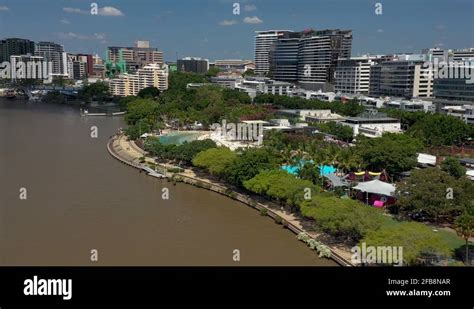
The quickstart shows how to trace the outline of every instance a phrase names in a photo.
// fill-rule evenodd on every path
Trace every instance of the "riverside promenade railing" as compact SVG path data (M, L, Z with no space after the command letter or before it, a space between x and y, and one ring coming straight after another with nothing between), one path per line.
M224 195L247 205L260 211L265 210L268 216L275 220L278 218L285 220L281 223L295 234L305 233L311 237L314 238L310 233L295 224L284 218L268 206L253 199L247 195L233 191L231 188L225 186L205 179L193 177L179 173L165 173L163 174L159 174L174 181L179 181L212 191ZM108 151L113 157L127 165L139 169L143 169L142 164L137 164L122 157L117 153L114 146L114 142L118 140L121 136L114 135L108 142L107 147ZM331 252L331 259L333 260L342 266L355 266L354 264L341 254L334 248L330 246L327 246Z

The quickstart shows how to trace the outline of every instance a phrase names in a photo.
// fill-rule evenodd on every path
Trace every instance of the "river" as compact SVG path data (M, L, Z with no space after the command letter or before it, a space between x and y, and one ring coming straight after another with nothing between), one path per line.
M253 209L219 194L180 183L175 186L166 181L148 177L112 158L106 150L106 143L119 127L125 127L122 118L100 117L80 117L77 108L16 100L0 99L0 265L40 265L77 266L82 265L133 266L191 266L254 265L335 266L334 261L318 258L316 253L297 240L294 234ZM161 190L164 186L170 189L170 200L161 200ZM98 138L91 138L91 129L95 125L98 130ZM91 261L91 250L97 250L98 261ZM235 250L239 250L241 261L233 261Z

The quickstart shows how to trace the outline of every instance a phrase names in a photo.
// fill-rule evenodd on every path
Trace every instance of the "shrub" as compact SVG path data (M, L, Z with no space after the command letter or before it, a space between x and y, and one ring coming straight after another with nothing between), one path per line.
M320 196L315 196L312 201L307 201L302 203L301 208L302 214L307 217L315 219L317 226L323 231L335 236L342 237L356 241L362 238L369 231L378 229L387 219L383 217L380 210L361 204L360 202L348 199L341 199L336 197Z
M426 225L414 222L404 222L386 226L384 226L378 230L369 231L365 237L361 241L361 243L365 242L367 246L384 246L403 247L403 257L404 263L410 265L417 264L419 258L428 253L432 255L442 255L447 256L452 253L448 244L444 241L440 235L428 227Z
M280 225L283 223L283 219L279 216L277 216L274 218L275 222L276 223Z

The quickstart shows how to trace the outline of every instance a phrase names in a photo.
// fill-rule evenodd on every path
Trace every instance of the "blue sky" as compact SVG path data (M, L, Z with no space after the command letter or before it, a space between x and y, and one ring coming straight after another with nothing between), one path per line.
M337 28L353 30L353 55L368 53L418 52L423 48L437 46L445 48L457 48L474 47L474 0L281 0L96 0L0 0L0 37L19 37L31 39L35 41L46 40L63 44L68 52L95 53L103 56L107 46L132 46L135 40L149 40L152 46L164 51L166 61L187 56L203 57L211 59L236 58L253 59L254 30L283 29L293 30ZM91 2L98 3L99 15L90 15ZM382 3L382 15L375 15L376 2ZM233 6L236 2L240 4L240 15L233 15Z

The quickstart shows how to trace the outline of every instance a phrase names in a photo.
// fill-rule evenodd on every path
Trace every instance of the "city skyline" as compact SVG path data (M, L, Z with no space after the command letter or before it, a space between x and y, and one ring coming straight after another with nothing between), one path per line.
M383 1L381 15L375 15L375 1L317 1L295 0L292 7L281 11L282 1L240 1L217 0L189 1L152 1L144 0L133 3L122 1L98 1L98 15L91 15L91 2L82 0L49 2L24 0L20 1L2 0L0 4L0 25L3 37L19 37L37 41L51 41L62 44L68 52L97 54L103 58L108 46L132 46L136 40L149 40L151 46L163 51L166 62L188 56L208 58L212 61L218 59L254 59L254 31L281 29L299 31L310 28L319 29L349 29L353 31L352 55L394 53L418 53L424 48L434 47L447 48L466 48L474 45L474 37L469 17L472 12L473 2L466 0L458 0L447 3L439 1L420 1L413 3L406 1ZM234 3L240 3L240 15L234 15ZM453 7L466 9L453 11ZM192 23L200 26L191 28ZM423 10L427 14L417 14ZM30 9L24 10L26 4ZM38 12L44 17L38 17Z

